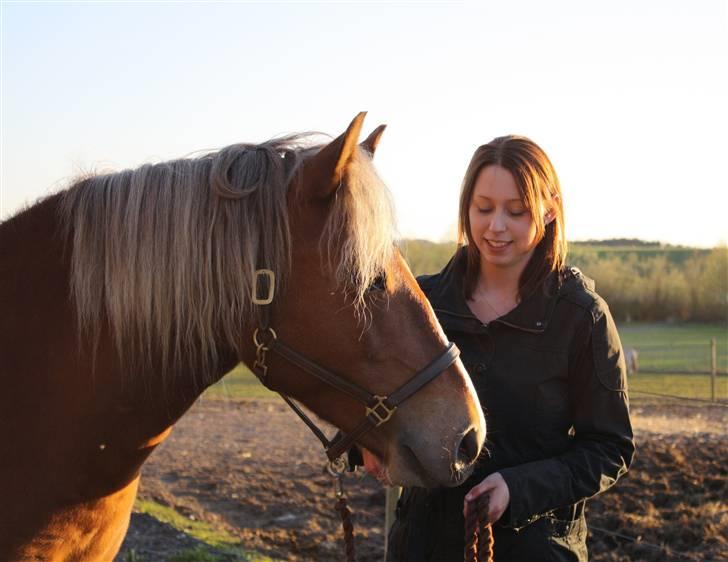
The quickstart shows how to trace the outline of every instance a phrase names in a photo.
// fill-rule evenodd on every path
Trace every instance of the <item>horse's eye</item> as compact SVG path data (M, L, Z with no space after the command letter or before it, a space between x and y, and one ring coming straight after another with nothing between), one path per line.
M386 273L382 273L376 277L373 281L368 288L368 291L381 292L386 290Z

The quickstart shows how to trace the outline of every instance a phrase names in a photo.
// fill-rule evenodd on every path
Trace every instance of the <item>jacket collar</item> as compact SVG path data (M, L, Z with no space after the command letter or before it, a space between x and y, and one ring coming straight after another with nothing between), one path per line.
M461 246L439 274L422 279L421 284L440 320L445 328L453 328L469 331L478 331L484 326L472 312L468 306L463 291L463 281L466 264L466 248ZM503 316L492 321L487 325L500 324L528 332L539 333L546 330L556 304L561 283L561 276L553 272L541 287L525 298L513 309Z

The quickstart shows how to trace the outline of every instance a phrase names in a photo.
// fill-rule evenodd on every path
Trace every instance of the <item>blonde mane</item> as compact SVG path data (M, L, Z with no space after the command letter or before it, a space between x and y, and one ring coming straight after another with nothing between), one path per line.
M155 365L168 377L180 366L198 372L202 383L216 370L221 348L239 350L241 330L259 320L260 308L250 303L255 269L267 268L277 272L277 292L284 290L290 265L292 247L287 206L287 190L292 178L301 170L301 162L319 149L306 144L311 137L301 134L256 145L238 144L195 158L181 159L78 180L64 195L61 218L71 245L71 289L81 333L91 336L94 348L104 324L109 328L120 358L129 372L147 371ZM329 268L352 298L355 310L365 310L365 289L388 267L394 248L394 214L389 192L377 175L366 152L359 150L338 192L320 242L323 266Z

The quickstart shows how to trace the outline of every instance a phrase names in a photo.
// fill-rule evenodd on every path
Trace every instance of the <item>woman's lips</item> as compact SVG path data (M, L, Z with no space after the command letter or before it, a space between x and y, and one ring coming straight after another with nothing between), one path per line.
M495 253L505 251L513 241L504 241L484 239L487 246L490 251Z

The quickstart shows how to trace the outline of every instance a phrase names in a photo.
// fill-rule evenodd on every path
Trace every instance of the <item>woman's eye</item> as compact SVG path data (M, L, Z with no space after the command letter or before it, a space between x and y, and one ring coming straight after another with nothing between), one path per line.
M520 217L526 214L526 211L524 210L520 210L522 211L510 211L510 215L514 217Z
M492 209L490 208L480 208L479 206L478 211L481 213L487 213L492 211Z

